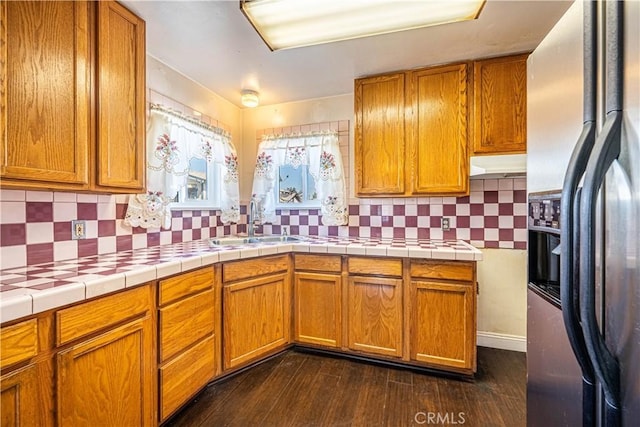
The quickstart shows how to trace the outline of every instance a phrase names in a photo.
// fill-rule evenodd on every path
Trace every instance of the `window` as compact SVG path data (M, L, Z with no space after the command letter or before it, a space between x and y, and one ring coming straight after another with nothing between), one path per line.
M237 155L229 134L220 129L192 119L174 111L158 105L151 105L147 133L147 193L130 196L124 224L134 227L139 226L145 228L159 227L170 229L172 221L171 209L193 209L220 210L220 220L226 224L240 220Z
M277 222L276 208L282 209L305 208L313 207L320 208L323 225L344 225L348 224L347 192L337 132L332 131L312 132L302 135L264 136L258 147L253 184L252 199L257 203L259 210L258 220L262 223Z
M181 187L172 202L170 208L175 210L188 209L216 209L220 207L219 194L215 189L219 187L220 164L214 162L208 163L205 159L199 158L192 158L189 163L189 169L185 185Z
M315 180L310 173L307 165L302 165L296 168L291 165L282 165L278 168L279 178L274 188L276 204L276 207L282 209L311 208L318 208L321 206L316 189Z

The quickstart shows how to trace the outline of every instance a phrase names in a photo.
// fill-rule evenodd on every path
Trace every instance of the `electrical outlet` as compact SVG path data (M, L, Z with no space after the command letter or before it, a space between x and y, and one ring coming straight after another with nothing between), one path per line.
M86 239L86 225L84 220L73 220L72 223L72 240Z
M441 227L443 231L449 231L450 229L450 218L448 217L442 217L441 222Z

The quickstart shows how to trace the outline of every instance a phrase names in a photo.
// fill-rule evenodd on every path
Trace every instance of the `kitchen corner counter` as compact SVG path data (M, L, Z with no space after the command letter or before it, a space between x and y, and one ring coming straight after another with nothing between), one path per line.
M233 246L209 246L209 239L68 260L0 270L0 323L6 322L145 283L199 267L222 262L281 253L298 252L397 257L469 261L482 261L482 252L463 241L390 239L326 237L305 237L301 242L255 243Z

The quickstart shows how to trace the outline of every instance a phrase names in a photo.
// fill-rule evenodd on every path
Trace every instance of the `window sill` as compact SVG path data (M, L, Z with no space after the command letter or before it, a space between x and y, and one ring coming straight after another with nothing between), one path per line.
M207 210L220 210L222 209L218 206L202 205L182 205L178 206L170 206L170 210L173 211L182 211Z
M317 210L321 209L322 206L319 204L299 204L294 206L290 205L277 205L276 203L275 208L277 210L282 210L280 211L287 210Z

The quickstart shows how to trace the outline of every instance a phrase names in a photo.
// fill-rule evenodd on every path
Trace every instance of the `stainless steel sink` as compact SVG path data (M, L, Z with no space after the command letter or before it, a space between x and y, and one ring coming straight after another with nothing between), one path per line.
M229 236L217 238L213 238L209 240L210 246L231 246L247 244L265 243L274 242L297 242L303 240L297 236L289 236L269 235L267 236L255 236L251 237L241 236Z

